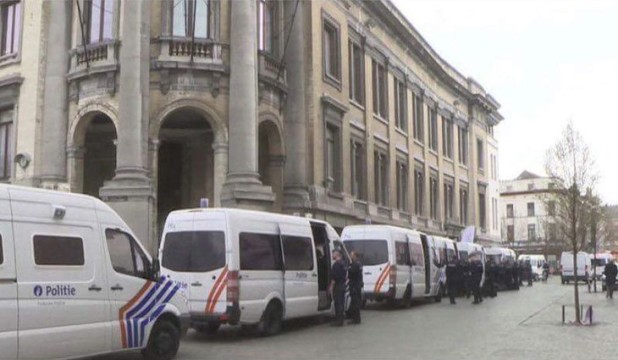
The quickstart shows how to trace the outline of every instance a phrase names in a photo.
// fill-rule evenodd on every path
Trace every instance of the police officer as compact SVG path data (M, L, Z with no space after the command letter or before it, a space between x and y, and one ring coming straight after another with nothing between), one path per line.
M478 304L482 302L481 289L481 283L483 275L483 264L476 254L470 263L470 280L473 294L474 298L473 304Z
M332 326L343 326L344 324L345 285L346 281L346 267L344 263L342 254L340 250L333 250L333 263L331 271L331 280L329 288L329 292L333 298L335 309L335 320Z
M348 313L351 324L361 324L361 317L360 312L363 283L362 266L360 259L362 255L356 251L351 251L350 256L352 262L348 270L348 281L350 296L350 303Z
M446 274L446 281L448 296L449 294L450 304L456 304L455 297L458 290L459 284L459 271L456 259L453 258L450 262L447 259L447 264L445 272Z
M607 291L606 298L613 299L613 294L618 273L618 268L614 261L614 259L610 259L610 261L606 265L603 273L605 274L606 290Z

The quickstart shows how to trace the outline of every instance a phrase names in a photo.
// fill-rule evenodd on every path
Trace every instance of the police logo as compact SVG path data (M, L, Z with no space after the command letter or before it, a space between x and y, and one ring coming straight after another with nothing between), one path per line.
M34 287L34 294L36 297L40 297L42 295L43 291L42 287L39 285L38 285Z

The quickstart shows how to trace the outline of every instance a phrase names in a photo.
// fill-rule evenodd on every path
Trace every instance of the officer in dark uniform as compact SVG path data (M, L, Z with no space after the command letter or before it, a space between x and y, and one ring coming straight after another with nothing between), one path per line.
M347 275L346 272L346 267L344 263L342 254L340 250L333 250L333 263L331 271L331 280L329 290L334 302L335 310L335 320L332 326L343 326L344 322L345 289Z
M447 290L451 304L456 304L455 298L458 290L459 284L459 272L458 265L455 258L448 262L445 270L446 276L446 280Z
M461 278L460 282L461 285L459 285L463 288L463 292L467 299L468 298L469 298L472 291L472 289L470 277L470 262L469 260L467 261L461 261L460 264L461 269L460 270L460 276Z
M361 324L361 319L360 310L362 298L363 278L363 271L360 259L363 255L353 250L350 254L352 262L348 270L348 283L350 295L350 303L348 311L348 315L350 319L350 324Z
M512 266L512 285L511 289L514 289L519 290L520 284L520 269L519 265L517 261L515 261Z
M482 302L481 289L481 283L483 275L483 265L481 261L478 257L480 255L476 255L470 263L470 280L473 294L474 298L473 304L478 304Z

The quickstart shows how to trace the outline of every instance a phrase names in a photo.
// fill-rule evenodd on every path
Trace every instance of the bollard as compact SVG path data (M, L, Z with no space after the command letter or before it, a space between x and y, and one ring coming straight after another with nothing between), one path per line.
M562 324L566 323L565 322L565 305L562 305Z
M591 304L589 307L589 325L592 325L593 317L593 309Z

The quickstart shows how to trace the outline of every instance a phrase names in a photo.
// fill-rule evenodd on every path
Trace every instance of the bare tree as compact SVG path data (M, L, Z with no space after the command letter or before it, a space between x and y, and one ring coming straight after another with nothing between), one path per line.
M561 137L555 145L547 151L545 168L555 185L555 190L551 195L556 204L554 217L559 231L571 250L573 255L574 273L575 277L574 286L575 320L577 324L581 324L577 275L577 253L586 247L587 230L590 223L593 193L597 182L597 174L594 160L580 133L574 127L570 122L563 132Z

